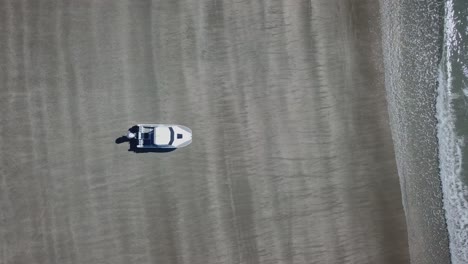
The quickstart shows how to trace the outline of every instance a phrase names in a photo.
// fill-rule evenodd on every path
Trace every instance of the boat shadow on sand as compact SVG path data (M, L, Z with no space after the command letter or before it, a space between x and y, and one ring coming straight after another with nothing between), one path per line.
M173 148L160 148L162 149L154 148L144 148L146 149L137 148L138 141L134 139L130 139L125 136L118 137L115 141L116 144L121 144L127 142L129 143L129 147L128 151L130 152L141 153L164 153L171 152L177 149ZM133 133L137 132L139 127L135 126L129 129L129 131Z

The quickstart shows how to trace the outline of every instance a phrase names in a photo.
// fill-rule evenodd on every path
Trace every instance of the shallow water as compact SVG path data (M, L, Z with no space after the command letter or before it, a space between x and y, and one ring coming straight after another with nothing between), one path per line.
M411 259L411 263L450 263L449 239L448 235L439 170L439 149L437 128L436 105L439 71L439 63L442 57L444 5L443 1L389 1L383 0L381 4L384 60L385 64L385 79L392 132L406 218Z

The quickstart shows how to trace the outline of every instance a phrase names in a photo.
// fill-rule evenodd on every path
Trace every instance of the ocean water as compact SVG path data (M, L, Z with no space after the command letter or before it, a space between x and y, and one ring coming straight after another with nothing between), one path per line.
M438 134L439 144L440 174L442 182L444 207L446 214L447 227L449 234L450 248L452 263L468 263L468 147L466 143L468 135L468 15L468 2L464 0L448 0L445 5L444 37L443 56L439 68L439 81L437 101Z

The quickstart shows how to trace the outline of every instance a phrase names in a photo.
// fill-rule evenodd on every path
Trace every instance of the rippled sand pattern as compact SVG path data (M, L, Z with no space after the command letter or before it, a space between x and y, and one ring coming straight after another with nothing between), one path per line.
M110 1L70 0L64 1L0 0L0 199L0 263L37 263L56 264L79 263L238 264L383 263L409 263L407 235L388 119L384 89L377 1L317 1L259 0L245 1L211 0ZM194 132L193 144L176 152L136 154L127 151L127 145L114 143L129 127L140 122L178 123L189 126Z

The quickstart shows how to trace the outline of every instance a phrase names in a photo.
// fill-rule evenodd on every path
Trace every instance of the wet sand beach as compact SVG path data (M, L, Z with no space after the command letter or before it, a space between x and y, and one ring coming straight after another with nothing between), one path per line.
M214 0L104 1L26 1L0 0L0 150L0 264L44 263L51 264L84 263L232 264L289 263L409 263L407 234L387 109L377 1L290 1L282 0L228 1ZM126 144L115 144L115 140L137 123L174 123L189 126L193 132L193 144L169 153L132 153Z

